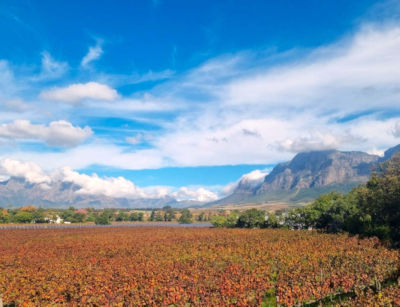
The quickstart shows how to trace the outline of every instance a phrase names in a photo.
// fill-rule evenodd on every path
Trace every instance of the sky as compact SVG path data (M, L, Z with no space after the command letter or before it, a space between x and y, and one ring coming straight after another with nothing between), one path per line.
M18 176L46 186L55 180L72 181L81 185L85 193L107 193L112 196L151 197L170 195L182 199L213 200L221 196L242 178L259 181L279 162L290 160L297 152L329 149L365 151L381 155L384 150L400 143L400 6L397 1L348 0L206 1L143 0L139 1L5 1L0 1L0 177Z

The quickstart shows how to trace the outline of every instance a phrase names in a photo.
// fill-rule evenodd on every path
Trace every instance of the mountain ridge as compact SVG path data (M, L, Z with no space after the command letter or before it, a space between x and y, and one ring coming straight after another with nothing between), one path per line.
M254 203L260 203L281 201L291 203L306 202L316 198L321 194L332 191L347 192L357 185L364 183L368 180L374 166L389 159L396 153L400 151L400 144L386 150L383 157L359 151L350 151L328 150L302 152L295 155L292 160L277 164L269 174L265 176L264 181L252 189L242 189L240 181L237 185L237 188L229 195L207 205L220 205Z
M16 207L20 207L30 205L40 206L46 208L65 208L71 206L79 208L87 207L100 208L160 208L167 205L177 208L181 208L197 206L204 203L194 201L179 201L172 197L168 196L157 198L135 198L137 199L112 197L104 195L96 195L76 193L81 187L76 184L68 182L56 181L47 187L40 184L30 183L22 178L12 177L7 180L0 183L0 205L5 206L10 204Z
M159 208L167 205L178 208L235 204L258 204L272 202L299 203L311 201L320 195L331 191L348 192L354 187L367 181L374 166L391 158L395 153L400 152L400 144L386 150L383 157L359 151L350 151L328 150L300 152L292 160L277 164L269 174L257 170L242 176L240 180L234 184L225 197L213 202L208 203L191 200L178 200L171 196L136 198L118 197L96 194L81 193L82 188L79 184L67 181L55 180L50 183L33 183L18 177L12 177L0 183L0 206L6 206L10 204L17 207L25 206L31 204L44 207L65 207L74 206L80 208L84 207L103 208Z

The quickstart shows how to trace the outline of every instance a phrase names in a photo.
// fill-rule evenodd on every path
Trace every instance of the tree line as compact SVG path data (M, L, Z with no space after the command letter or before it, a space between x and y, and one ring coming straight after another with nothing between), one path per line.
M185 224L194 222L194 220L202 222L208 220L208 215L203 212L194 217L191 211L187 209L175 209L169 206L166 206L160 209L152 209L150 215L148 210L115 209L108 209L96 210L91 208L83 209L77 209L71 206L67 209L51 209L37 208L33 205L29 205L21 208L0 208L0 224L14 223L19 224L33 223L37 224L42 223L84 223L91 222L97 224L106 225L115 222L165 222L176 221Z
M147 219L147 221L152 222L164 222L177 221L183 224L189 224L193 222L193 216L191 212L187 209L177 210L169 206L166 206L161 209L157 210L152 210L150 215ZM113 221L121 222L128 221L144 221L144 216L143 212L134 212L130 214L122 211L115 215L113 211L107 209L102 212L96 216L95 220L95 224L100 224L104 225L109 224ZM177 218L177 213L179 213L179 218Z

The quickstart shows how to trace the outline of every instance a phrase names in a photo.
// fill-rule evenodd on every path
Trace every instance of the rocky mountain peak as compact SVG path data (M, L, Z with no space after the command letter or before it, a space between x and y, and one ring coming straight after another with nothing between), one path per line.
M321 194L334 190L345 192L349 191L353 187L368 180L372 170L378 163L390 159L396 152L400 152L400 144L387 150L383 158L363 152L357 151L347 151L329 150L302 152L297 154L291 161L286 162L276 165L269 175L266 176L262 184L254 187L248 187L245 185L238 185L237 189L230 195L216 203L222 204L243 203L260 203L268 201L293 201L310 200Z

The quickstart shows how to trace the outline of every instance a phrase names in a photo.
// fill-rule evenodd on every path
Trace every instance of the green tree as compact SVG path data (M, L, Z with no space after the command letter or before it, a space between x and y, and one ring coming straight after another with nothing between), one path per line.
M179 223L184 224L188 224L192 223L192 214L189 209L183 209L181 212L181 216L179 218Z
M213 216L210 221L213 226L219 228L226 227L226 217L219 215L215 216Z
M134 212L129 215L129 220L132 221L138 221L139 219L138 213L136 212Z
M229 228L231 228L236 227L240 214L238 211L232 211L226 218L225 226Z
M164 221L164 218L161 212L159 211L157 211L154 217L154 220L158 222Z
M129 216L127 213L120 211L122 212L119 212L115 219L117 220L115 221L128 221L130 217Z
M138 215L138 221L143 221L144 219L144 213L143 212L139 212Z
M339 232L344 231L355 232L353 231L359 227L356 227L356 219L360 216L356 201L354 200L352 192L346 195L338 194L336 198L335 196L327 209L321 214L317 222L317 226L320 228L323 228L329 232Z
M163 206L164 216L164 221L173 221L171 220L175 219L176 215L174 209L169 206L165 206L164 208Z
M269 228L277 228L279 227L279 223L278 219L275 214L271 213L267 213L266 217L265 226Z
M391 159L386 162L381 164L368 181L364 188L358 189L357 194L359 209L367 215L363 223L365 235L376 235L382 239L390 239L396 246L400 246L400 153L396 153Z
M60 217L65 221L72 222L74 221L73 216L75 212L75 209L72 207L68 207L70 208L65 210L61 213Z
M80 212L75 212L72 216L70 220L72 221L70 222L77 223L83 223L85 221L86 217L86 215L84 213Z
M96 216L95 223L97 225L109 225L110 223L110 213L105 210L100 214Z
M151 221L155 221L155 217L156 211L154 210L152 210L151 214L148 220Z
M13 217L13 221L17 223L31 223L33 220L33 216L31 212L21 211L20 211Z
M115 220L115 215L113 210L111 209L104 209L103 212L106 216L107 215L110 222L114 220Z
M97 215L95 213L91 212L90 212L87 217L86 221L91 222L95 222Z
M265 213L262 211L255 209L250 209L245 211L239 216L236 226L243 228L260 228L264 227L265 219Z
M40 208L32 212L32 217L34 222L37 223L47 223L47 221L45 217L45 212L43 208Z
M206 213L202 212L197 216L197 221L201 222L204 221L205 221L205 214Z

